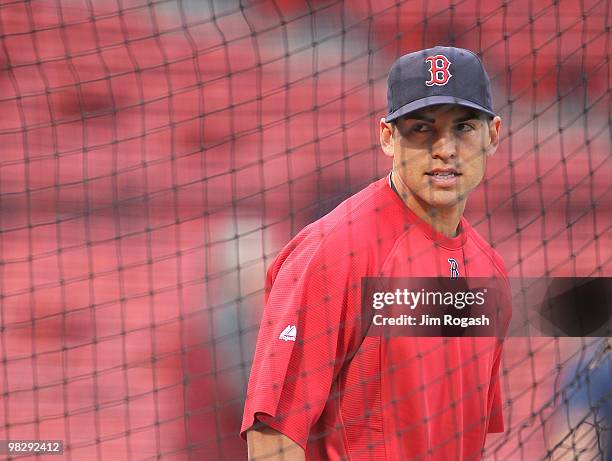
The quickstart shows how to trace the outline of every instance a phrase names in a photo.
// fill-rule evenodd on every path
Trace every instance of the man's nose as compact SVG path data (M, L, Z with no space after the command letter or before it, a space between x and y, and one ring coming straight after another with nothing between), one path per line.
M456 141L453 135L449 133L443 133L434 139L431 148L431 152L433 159L437 158L444 161L447 161L456 157Z

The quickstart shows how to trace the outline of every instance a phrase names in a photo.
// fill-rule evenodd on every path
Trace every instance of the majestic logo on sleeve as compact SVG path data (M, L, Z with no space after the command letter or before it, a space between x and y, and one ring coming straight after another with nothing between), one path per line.
M459 272L458 265L457 261L453 258L448 258L448 261L450 265L450 279L458 279L459 277Z
M279 336L279 339L281 339L285 341L296 341L296 335L297 331L295 325L287 325L287 327L283 330Z
M429 63L430 67L429 71L430 75L430 79L424 83L428 86L433 86L435 85L442 86L447 84L452 75L449 70L451 63L446 56L440 54L432 56L426 58L425 61Z

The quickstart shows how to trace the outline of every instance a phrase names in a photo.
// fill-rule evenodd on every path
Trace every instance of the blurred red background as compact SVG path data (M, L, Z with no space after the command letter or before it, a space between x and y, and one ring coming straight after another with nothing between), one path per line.
M1 293L0 438L64 439L67 459L244 459L247 446L237 437L247 379L262 308L264 273L276 254L298 230L391 168L378 149L377 121L385 114L386 72L396 56L436 44L455 44L480 52L492 78L495 105L503 120L503 141L482 187L471 197L467 215L479 232L501 252L512 277L610 275L610 66L606 2L567 0L549 3L520 0L501 3L470 0L449 7L448 2L333 2L261 1L240 6L237 2L49 1L0 2L1 51L0 90L0 247ZM494 455L508 459L535 459L547 450L540 419L545 418L558 368L587 347L585 341L512 338L506 345L505 382L509 431L490 443L502 447ZM525 421L536 434L516 447Z

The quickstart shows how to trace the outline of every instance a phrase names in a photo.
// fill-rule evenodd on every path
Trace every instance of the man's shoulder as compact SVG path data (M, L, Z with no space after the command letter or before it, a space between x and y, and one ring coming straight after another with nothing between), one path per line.
M302 239L307 235L322 241L340 239L357 236L361 239L367 239L375 234L375 232L368 232L375 226L389 223L388 216L398 216L390 211L394 204L389 200L387 179L383 178L376 181L343 201L327 214L305 227L296 238L301 237Z
M398 214L392 211L393 203L389 201L386 179L382 179L374 182L355 194L346 199L326 215L313 222L300 231L283 249L279 254L271 270L276 271L287 261L294 262L303 267L312 262L323 264L323 260L339 265L338 259L351 259L354 263L367 260L370 252L381 234L380 227L393 226Z
M490 260L501 274L505 277L507 277L507 271L503 259L496 249L485 239L484 239L476 229L470 226L469 231L469 237L471 240L479 250L482 257Z

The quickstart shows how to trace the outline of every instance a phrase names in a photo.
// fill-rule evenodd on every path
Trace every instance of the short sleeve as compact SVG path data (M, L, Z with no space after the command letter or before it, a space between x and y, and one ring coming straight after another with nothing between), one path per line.
M282 433L305 448L311 428L319 418L330 396L333 381L342 367L359 345L363 336L360 315L360 265L350 253L345 240L336 238L321 238L312 234L296 245L292 245L289 254L281 254L268 273L269 290L258 336L255 354L250 375L240 435L245 438L246 431L259 421Z
M504 432L503 411L500 386L498 379L494 386L489 422L487 432L491 433L495 433Z
M491 381L489 391L489 400L488 404L489 412L489 418L487 432L494 433L504 432L503 411L501 392L501 388L499 376L499 368L500 364L502 347L500 345L497 352L497 356L492 370Z
M504 432L503 410L501 384L499 373L504 340L509 326L512 314L512 300L511 289L506 269L501 258L497 257L503 282L503 290L501 302L502 310L503 331L503 336L497 347L495 360L492 369L489 397L489 419L487 432L492 433Z

